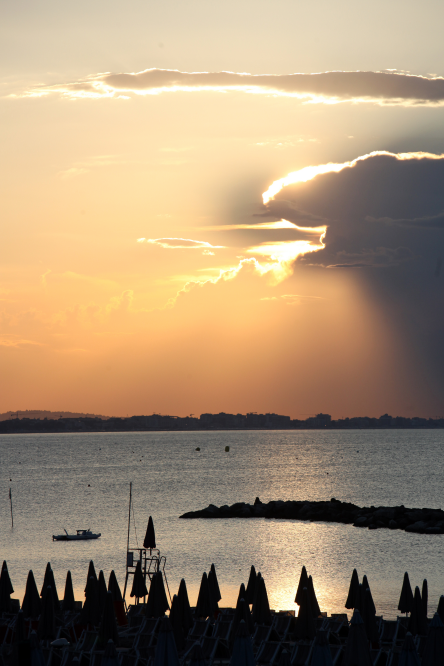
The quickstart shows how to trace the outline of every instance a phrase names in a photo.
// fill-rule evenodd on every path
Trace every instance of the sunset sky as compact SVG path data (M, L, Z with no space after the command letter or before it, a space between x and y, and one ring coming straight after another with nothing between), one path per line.
M443 416L444 382L444 75L442 39L444 4L437 0L352 2L348 0L235 0L94 1L19 0L1 5L1 116L0 411L34 409L68 410L122 416L157 412L181 416L209 412L274 412L301 418L322 411L335 417L365 415Z

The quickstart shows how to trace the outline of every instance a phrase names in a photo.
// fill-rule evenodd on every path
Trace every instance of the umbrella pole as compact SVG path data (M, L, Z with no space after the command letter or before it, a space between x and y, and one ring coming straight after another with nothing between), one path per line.
M10 487L9 491L10 507L11 513L12 529L13 527L13 515L12 498L12 494L11 489Z
M125 599L126 592L128 579L128 554L129 550L130 528L131 513L132 495L132 482L130 482L130 490L129 505L128 522L127 545L126 569L125 583L124 587L123 598L125 604L126 604Z

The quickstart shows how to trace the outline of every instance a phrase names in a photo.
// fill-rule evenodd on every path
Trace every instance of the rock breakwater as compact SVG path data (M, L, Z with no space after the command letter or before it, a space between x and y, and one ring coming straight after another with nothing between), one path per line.
M403 505L394 507L380 506L361 507L348 502L343 502L334 498L329 501L271 501L263 504L257 497L253 505L242 502L218 507L212 504L201 510L184 513L180 518L185 519L259 518L280 519L319 522L333 522L353 525L360 528L377 529L383 528L423 534L444 534L444 511L440 509L424 508L407 508Z

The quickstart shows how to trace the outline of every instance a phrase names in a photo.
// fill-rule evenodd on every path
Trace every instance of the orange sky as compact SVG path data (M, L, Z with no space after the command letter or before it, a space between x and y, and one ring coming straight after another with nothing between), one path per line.
M435 342L444 328L436 312L442 302L442 274L432 278L442 252L440 213L444 208L438 185L431 195L428 184L441 181L441 160L423 159L417 153L444 154L441 134L444 91L434 40L438 19L429 28L403 4L403 15L385 15L385 27L370 40L383 4L379 2L361 41L368 46L347 51L340 43L347 38L354 40L362 17L349 13L346 26L339 17L329 17L340 33L335 40L323 18L316 29L316 9L283 1L271 18L266 3L251 23L242 9L235 23L236 5L210 10L199 2L188 17L174 14L174 1L157 10L145 44L136 19L132 41L119 8L113 5L104 24L97 7L91 9L88 26L81 19L88 10L84 2L66 14L46 0L31 37L31 17L10 8L3 28L12 50L2 95L2 164L0 298L0 410L53 409L120 415L158 412L179 415L219 412L271 411L295 416L322 411L337 416L395 414L439 415L444 394ZM283 47L291 21L303 14L320 48L307 53L304 30L292 51ZM373 152L414 153L410 166L393 157L381 162L386 178L377 180L377 155L347 169L321 165L342 164ZM334 77L283 79L279 75L333 71ZM261 38L270 22L269 59L264 60ZM401 53L398 21L412 42ZM179 32L180 21L189 21L188 38ZM295 178L284 178L307 167L317 167ZM408 208L404 209L404 192L413 192ZM442 13L441 5L428 1L429 9ZM271 75L261 79L247 78L244 73ZM417 63L412 77L401 72ZM128 78L120 75L158 69ZM397 76L380 71L397 67ZM145 15L139 2L130 6ZM216 73L229 69L231 79ZM356 5L342 1L344 11ZM48 32L45 15L55 28ZM279 24L274 14L289 18ZM208 73L189 78L186 72ZM36 49L36 33L43 41Z

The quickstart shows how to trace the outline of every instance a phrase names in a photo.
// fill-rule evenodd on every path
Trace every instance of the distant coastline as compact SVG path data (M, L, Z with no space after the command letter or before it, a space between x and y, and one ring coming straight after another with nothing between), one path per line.
M293 419L285 415L249 413L245 415L239 414L203 414L198 417L180 417L155 414L123 418L86 415L78 416L74 414L57 418L32 418L19 416L26 413L11 413L12 417L0 421L0 434L31 433L108 432L152 431L203 431L226 430L303 430L406 429L444 429L444 418L394 417L386 414L378 418L364 417L356 417L333 420L330 415L321 413L303 420Z

